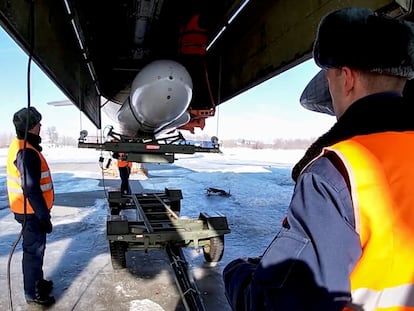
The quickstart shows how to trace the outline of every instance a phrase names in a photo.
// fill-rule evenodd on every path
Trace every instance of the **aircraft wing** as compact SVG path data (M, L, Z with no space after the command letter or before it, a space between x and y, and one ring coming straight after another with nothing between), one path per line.
M193 95L189 108L193 111L207 111L239 94L311 57L312 46L316 28L321 17L327 12L340 7L353 5L370 7L375 10L383 10L396 15L409 10L410 1L372 0L352 0L344 1L322 0L318 1L266 0L65 0L44 0L38 1L16 0L0 0L0 24L27 53L32 55L35 62L57 85L63 92L97 127L101 128L101 97L120 105L128 99L134 78L150 62L160 59L171 59L183 63L189 70L193 85ZM199 57L180 53L180 38L184 26L199 13L199 26L207 37L207 49L200 66Z

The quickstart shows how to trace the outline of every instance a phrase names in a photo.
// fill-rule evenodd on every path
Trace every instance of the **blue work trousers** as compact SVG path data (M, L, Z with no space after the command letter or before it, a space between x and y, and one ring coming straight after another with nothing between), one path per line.
M131 170L132 169L128 166L124 166L126 167L119 167L119 172L121 180L121 188L120 190L122 194L131 194L131 190L129 182L129 178Z
M24 289L26 297L32 298L35 297L36 291L36 285L38 281L43 279L43 266L46 243L46 234L42 229L39 219L34 215L27 215L26 220L24 225L24 215L19 214L15 214L15 218L23 227L23 233L22 231L23 240L22 244L23 252L22 267L23 271Z

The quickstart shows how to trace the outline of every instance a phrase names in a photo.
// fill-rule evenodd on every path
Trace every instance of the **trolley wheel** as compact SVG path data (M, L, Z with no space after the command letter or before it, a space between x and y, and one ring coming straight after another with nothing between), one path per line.
M109 246L111 258L112 266L114 270L117 270L126 268L126 258L127 244L126 242L116 241L109 241Z
M178 201L174 201L170 202L170 206L171 210L175 212L178 216L180 214L181 202L180 200L176 200Z
M118 202L109 201L108 204L109 202L109 207L112 208L121 206L120 205L120 203Z
M203 246L203 251L204 257L207 262L219 262L222 258L224 251L224 235L220 235L222 236L211 237L210 240L210 244L205 246Z
M120 211L121 210L117 207L113 207L111 208L110 209L110 215L119 215Z

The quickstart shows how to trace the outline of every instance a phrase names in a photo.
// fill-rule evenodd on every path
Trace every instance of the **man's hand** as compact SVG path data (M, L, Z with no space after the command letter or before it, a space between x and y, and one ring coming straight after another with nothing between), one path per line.
M53 226L50 219L46 220L40 220L41 229L46 233L49 234L52 232L53 228Z

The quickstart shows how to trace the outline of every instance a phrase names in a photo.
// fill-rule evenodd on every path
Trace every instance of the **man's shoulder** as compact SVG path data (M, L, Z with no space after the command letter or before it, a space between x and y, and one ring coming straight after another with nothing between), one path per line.
M36 161L40 160L40 157L38 151L32 148L26 148L18 151L17 156L18 159L24 160L24 162L33 161L33 160Z
M342 189L347 186L344 176L344 171L342 167L342 163L338 158L331 155L326 155L319 158L314 161L307 167L303 173L306 173L316 175L338 188Z

